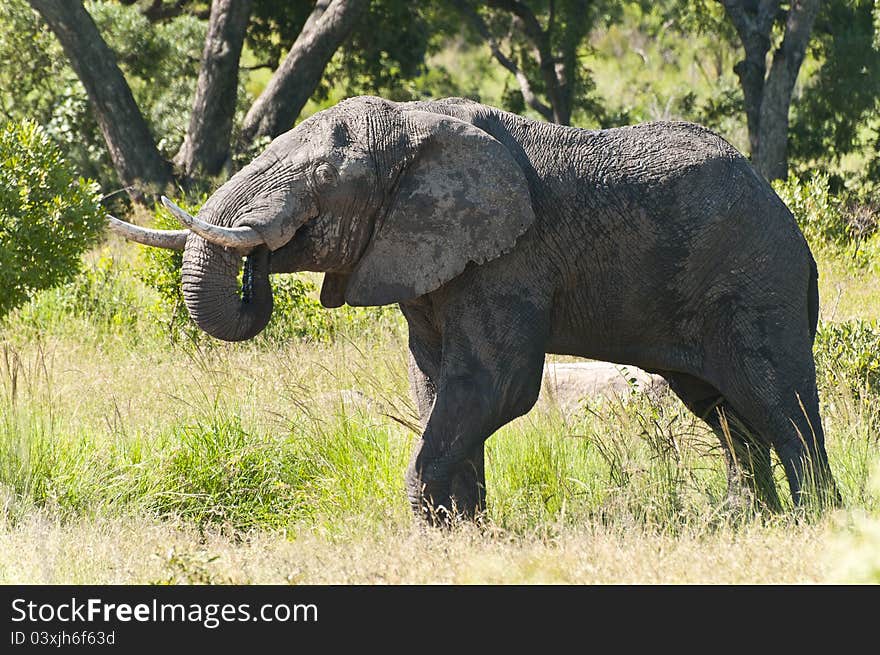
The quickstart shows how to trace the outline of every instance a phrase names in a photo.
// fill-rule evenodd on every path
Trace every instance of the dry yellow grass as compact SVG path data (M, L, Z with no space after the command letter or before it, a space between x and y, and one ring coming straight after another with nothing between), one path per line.
M870 269L858 270L843 260L826 257L819 260L820 319L826 321L843 321L860 318L865 319L877 319L880 315L880 296L877 292L880 287L880 272Z
M832 519L813 525L750 526L707 534L690 533L676 536L588 526L580 530L567 529L555 535L516 537L504 534L487 534L471 527L448 533L418 529L383 528L338 536L306 531L294 535L256 533L233 539L216 532L201 533L188 525L136 520L84 520L65 525L37 515L23 525L0 532L0 583L185 583L404 584L420 583L489 584L509 583L540 584L733 584L863 582L872 580L839 559L848 538Z
M666 584L880 582L880 524L877 517L880 482L868 486L866 472L878 457L874 406L839 394L825 412L832 462L852 509L800 524L791 515L734 524L721 517L723 466L704 429L672 402L643 416L624 411L573 420L537 411L511 425L490 442L490 517L485 529L424 530L411 524L401 478L412 436L399 422L416 422L407 388L405 335L392 330L378 342L363 343L340 339L330 346L297 342L272 350L248 344L200 348L134 343L124 335L105 334L95 342L85 328L21 339L13 329L0 334L0 476L0 555L0 583L329 583L338 584L481 583ZM191 519L183 520L154 498L177 492L179 481L228 473L240 476L215 493L210 486L196 489L208 499L193 501ZM877 295L866 289L876 278L852 279L832 269L824 283L842 286L837 318L861 315ZM242 430L244 446L218 441L188 442L198 431L216 426ZM251 483L272 494L292 496L288 504L264 506L257 495L245 500L226 491L251 490ZM646 447L654 426L675 436L676 458ZM209 512L228 509L231 517L250 516L251 508L267 513L245 529L214 520ZM627 482L617 482L599 452L613 443L618 476ZM26 442L35 435L41 440L42 462L29 461ZM275 469L279 457L291 455L316 462ZM278 530L277 508L301 512ZM276 477L296 478L302 468L303 482L294 489ZM221 452L203 463L198 457L216 446Z

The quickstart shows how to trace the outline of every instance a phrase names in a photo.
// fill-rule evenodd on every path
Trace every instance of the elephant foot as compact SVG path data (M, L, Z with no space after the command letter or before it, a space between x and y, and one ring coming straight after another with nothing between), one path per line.
M740 470L728 475L727 507L733 515L739 518L752 518L764 514L779 514L782 510L782 505L772 480L766 480L756 477L754 471Z
M423 481L420 476L415 475L408 470L406 482L408 499L412 510L416 518L432 526L441 527L449 523L450 517L451 498L448 490L449 484L436 481Z
M425 458L422 441L414 452L406 476L407 493L412 509L417 517L434 526L449 526L461 521L479 521L484 515L486 504L484 449L482 442L472 448L467 456L455 463L438 465L436 460Z
M435 527L449 527L460 521L479 521L484 514L486 497L484 481L476 473L472 466L461 466L449 478L442 480L427 480L412 474L407 476L407 491L411 506L417 518Z
M478 461L468 459L461 463L453 472L450 485L450 491L451 501L454 511L463 518L472 521L477 520L485 514L486 504L486 490L483 463L483 450L481 446Z

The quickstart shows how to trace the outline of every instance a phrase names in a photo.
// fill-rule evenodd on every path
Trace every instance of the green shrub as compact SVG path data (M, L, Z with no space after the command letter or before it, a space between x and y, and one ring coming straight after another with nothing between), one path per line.
M142 289L127 266L118 262L105 248L86 259L81 271L70 282L36 294L30 301L8 317L7 324L15 334L24 338L36 338L49 333L68 336L80 334L92 341L99 336L118 335L138 340L142 335L144 313L142 309L146 301L141 296Z
M792 173L787 180L778 180L773 183L774 189L792 212L811 246L831 246L844 247L849 243L850 237L847 220L839 199L829 193L829 177L823 173L817 173L807 180L802 180Z
M862 397L869 394L880 395L880 325L875 321L856 319L850 321L835 323L830 322L820 323L815 342L814 349L819 385L827 387L844 385L855 397Z
M299 274L274 275L272 279L273 301L273 315L263 334L263 338L273 341L283 341L289 339L305 339L315 341L328 341L335 331L331 311L323 307L315 297L317 286L314 282Z
M150 309L154 319L168 327L173 338L186 334L194 334L195 327L190 320L184 304L181 287L182 252L163 248L141 247L137 271L137 275L146 286L155 290L158 295L157 303ZM162 205L156 204L153 214L153 226L157 229L182 229L180 224ZM178 198L177 203L184 209L194 215L197 211L199 206L190 204Z
M865 196L856 196L847 205L845 209L849 235L852 241L852 258L860 264L880 266L880 211L880 202Z
M825 173L817 173L808 179L801 179L792 173L786 181L774 181L773 187L792 212L811 247L815 249L830 249L831 254L845 255L850 262L861 268L875 266L880 248L880 235L878 231L878 218L880 211L876 203L866 191L867 187L847 190L839 195L831 193L830 177Z
M97 185L91 181L76 177L58 149L39 125L29 120L18 123L7 123L0 134L0 289L0 316L21 305L36 291L52 287L72 278L79 270L82 253L96 240L104 225Z
M60 306L72 315L87 318L91 325L100 327L110 332L129 332L135 330L138 322L140 301L130 273L105 248L94 262L87 263L71 283L57 290L60 297Z

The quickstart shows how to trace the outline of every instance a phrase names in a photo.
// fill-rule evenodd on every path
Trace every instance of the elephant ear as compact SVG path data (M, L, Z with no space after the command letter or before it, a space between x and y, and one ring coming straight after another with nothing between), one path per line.
M381 305L405 301L430 292L459 275L470 262L481 264L512 250L517 239L535 222L526 176L505 146L488 134L467 122L449 116L420 111L408 111L404 113L411 145L410 160L399 176L397 191L384 221L377 229L351 276L346 287L345 300L350 305Z

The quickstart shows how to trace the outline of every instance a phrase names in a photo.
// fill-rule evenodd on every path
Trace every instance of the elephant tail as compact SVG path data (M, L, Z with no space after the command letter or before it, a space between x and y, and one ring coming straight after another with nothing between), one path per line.
M819 315L818 269L814 258L810 255L810 272L808 294L808 316L811 340L815 340Z

